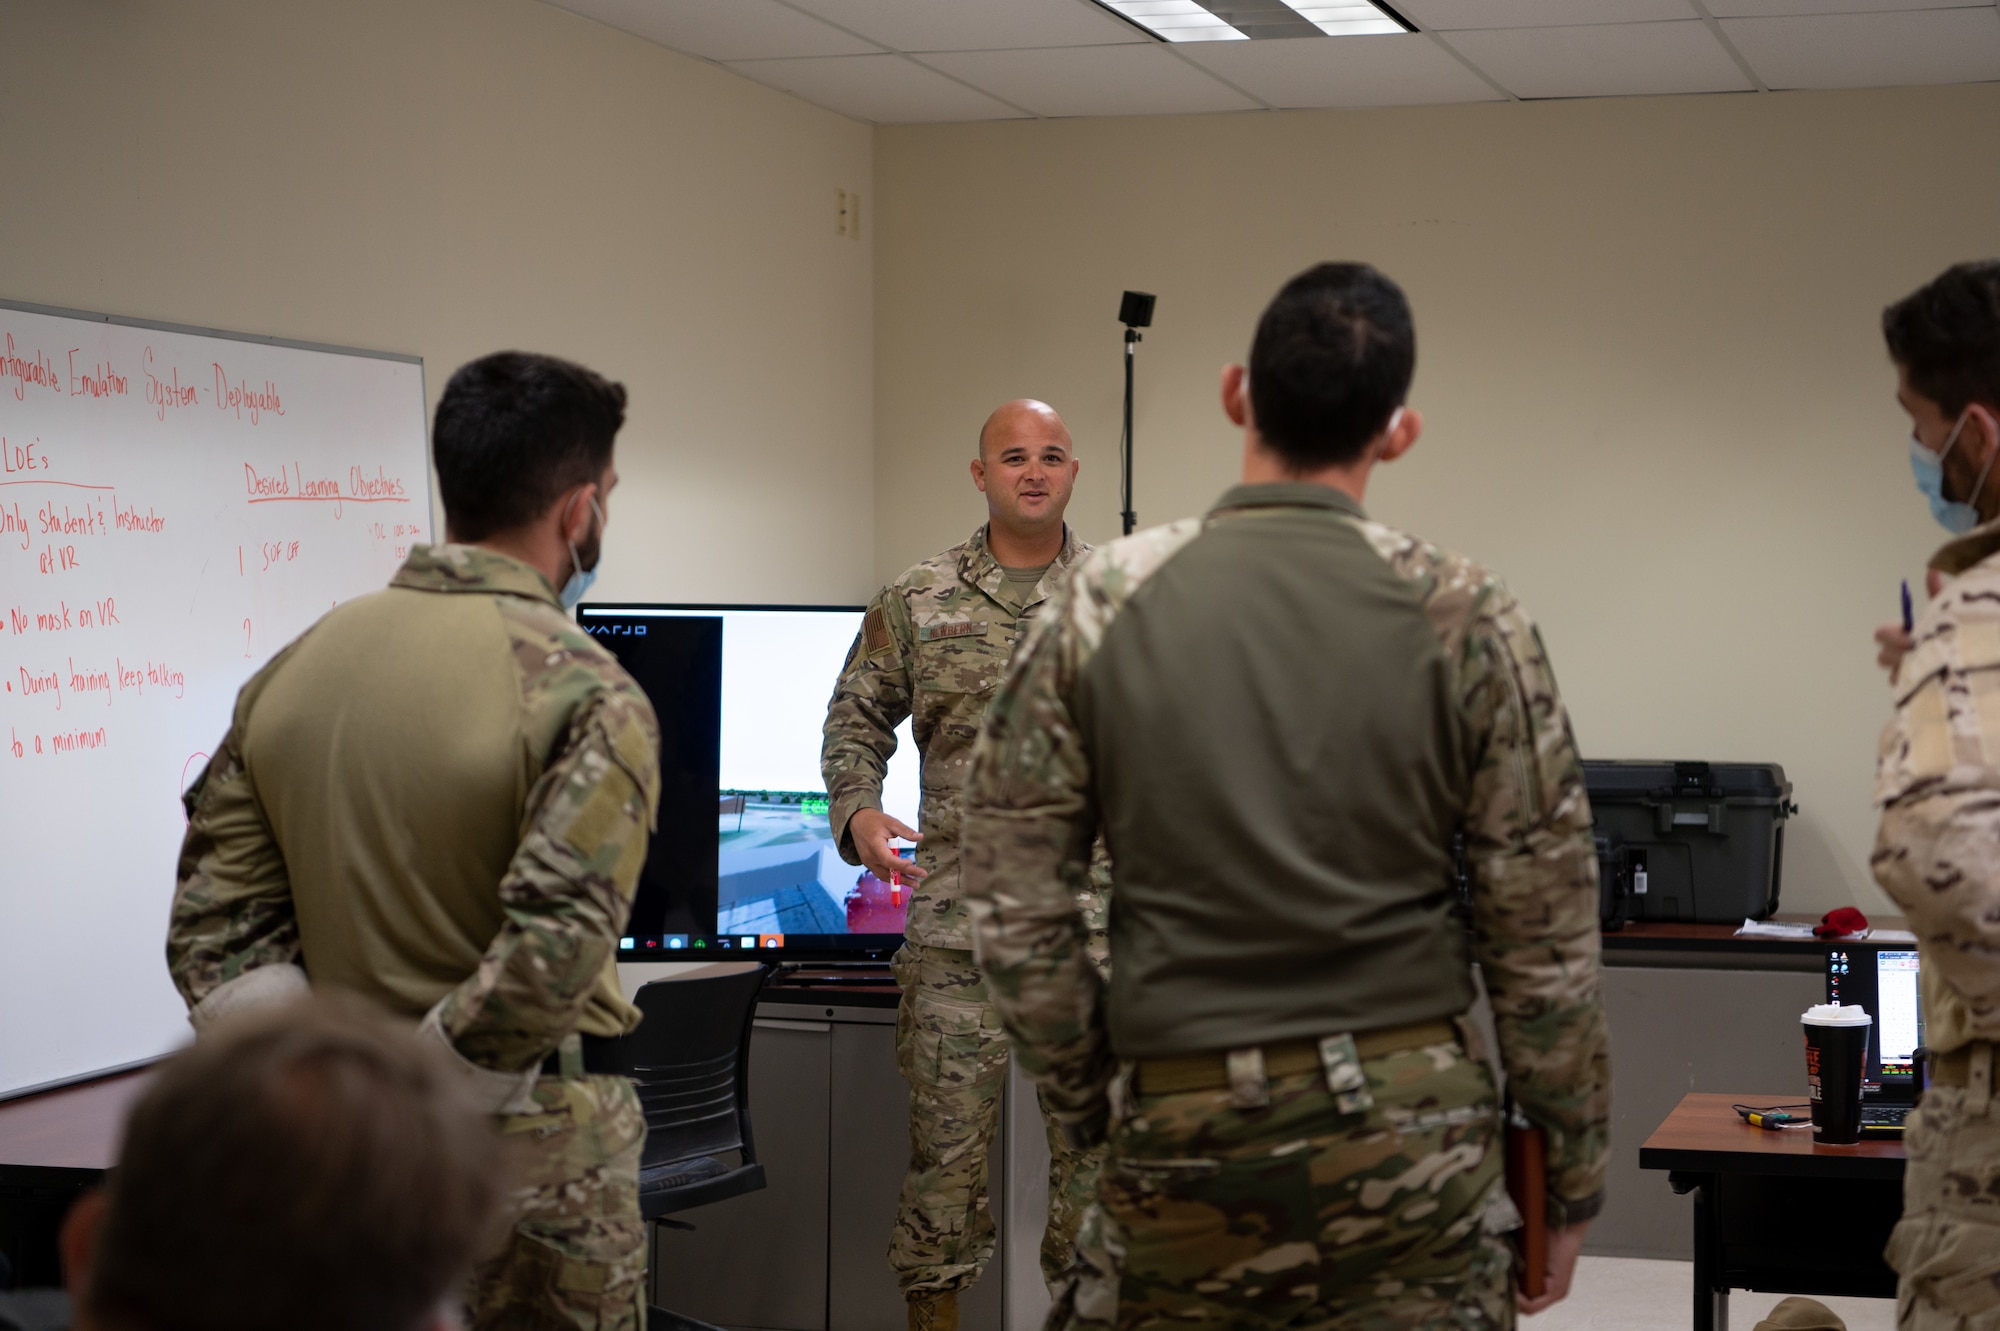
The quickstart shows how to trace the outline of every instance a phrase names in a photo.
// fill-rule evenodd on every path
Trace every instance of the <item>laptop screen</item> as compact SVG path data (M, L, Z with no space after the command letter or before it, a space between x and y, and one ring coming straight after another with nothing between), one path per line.
M1863 1006L1873 1017L1865 1079L1869 1092L1884 1092L1889 1100L1905 1098L1914 1093L1914 1054L1924 1041L1924 1026L1919 996L1919 953L1908 947L1879 947L1862 944L1837 946L1827 951L1827 1001Z
M1883 1076L1912 1076L1915 1051L1921 1043L1922 1035L1918 999L1918 953L1914 950L1884 950L1876 952L1877 1008L1873 1014L1876 1020L1880 1070Z

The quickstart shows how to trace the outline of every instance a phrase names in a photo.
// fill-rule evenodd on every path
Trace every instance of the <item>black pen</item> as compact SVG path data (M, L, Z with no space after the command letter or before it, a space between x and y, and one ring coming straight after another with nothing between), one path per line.
M1911 633L1913 629L1913 608L1909 584L1906 578L1901 584L1901 610L1903 631L1907 634Z

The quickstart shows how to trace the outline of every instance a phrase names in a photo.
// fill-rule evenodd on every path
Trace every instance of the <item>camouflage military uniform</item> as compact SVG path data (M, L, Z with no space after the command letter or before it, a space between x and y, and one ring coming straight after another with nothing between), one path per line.
M637 1024L638 1012L619 992L614 961L659 795L657 720L639 687L562 613L544 577L522 563L473 546L417 547L386 591L340 606L278 655L243 688L219 750L187 795L189 818L167 940L168 967L198 1026L312 983L356 990L415 1021L450 1051L519 1149L519 1215L506 1247L475 1278L476 1327L639 1328L643 1318L644 1234L637 1207L637 1170L645 1123L629 1080L584 1074L577 1035L618 1036Z
M1900 1275L1898 1327L1922 1331L2000 1326L2000 1106L1993 1098L1993 1045L2000 1037L2000 757L2000 523L1989 523L1943 546L1930 564L1954 578L1914 625L1913 646L1894 676L1895 715L1883 733L1875 795L1883 813L1872 864L1876 880L1904 911L1922 952L1922 1002L1932 1081L1907 1125L1904 1215L1890 1239L1888 1258Z
M911 891L905 943L895 961L903 996L898 1015L897 1057L911 1091L911 1159L888 1256L906 1294L957 1291L975 1282L996 1241L987 1200L987 1153L996 1131L1008 1057L1007 1043L971 954L971 931L959 895L960 797L981 720L1013 648L1071 565L1089 549L1071 533L1039 585L1023 599L989 552L983 526L970 540L912 568L873 599L834 694L826 722L822 764L834 834L848 863L860 863L848 827L856 811L880 808L880 790L898 724L909 717L922 760L919 865L929 872ZM1094 1193L1099 1155L1070 1147L1051 1125L1051 1208L1041 1261L1051 1279L1066 1263L1080 1211ZM1103 904L1097 885L1080 881L1075 899L1102 956Z
M989 713L967 792L963 874L981 962L1018 1056L1077 1140L1110 1132L1099 1211L1087 1219L1081 1258L1050 1325L1382 1328L1512 1326L1509 1253L1499 1236L1518 1221L1503 1188L1495 1088L1454 1020L1470 997L1459 924L1434 905L1448 873L1450 834L1462 831L1473 878L1472 943L1491 994L1512 1100L1549 1134L1550 1222L1574 1225L1600 1209L1608 1135L1608 1071L1600 992L1595 862L1580 764L1537 632L1499 580L1471 563L1367 520L1353 501L1317 485L1240 486L1212 514L1119 540L1082 561L1015 659ZM1264 725L1227 722L1217 745L1203 746L1199 702L1169 688L1180 658L1213 648L1250 711L1271 681L1266 640L1232 625L1364 627L1367 613L1389 614L1413 660L1374 660L1385 680L1425 674L1444 704L1413 708L1440 735L1435 792L1396 789L1365 826L1331 828L1284 808L1298 782L1241 780L1255 790L1234 806L1195 779L1240 747L1316 782L1401 783L1400 740L1369 751L1367 729L1317 759L1310 717L1268 708ZM1347 882L1360 893L1394 850L1423 867L1393 907L1414 919L1407 956L1352 992L1339 975L1406 941L1368 936L1382 912L1329 903L1339 927L1320 932L1282 917L1354 845L1366 850ZM1070 890L1100 824L1114 863L1111 991L1087 960ZM1264 540L1335 549L1372 601L1327 602L1328 580L1301 560L1286 583ZM1324 715L1377 718L1364 699L1341 694L1340 662L1319 654L1304 663L1311 687L1334 691ZM1234 881L1273 918L1210 922L1201 912ZM1185 844L1127 852L1135 828L1170 840L1173 825L1188 826ZM1207 555L1247 548L1271 587ZM1120 673L1095 674L1125 622ZM1427 968L1446 979L1399 989L1398 970ZM1237 977L1191 1008L1211 969ZM1201 925L1162 953L1181 913ZM1202 548L1195 574L1162 575ZM1241 1030L1272 1030L1287 1038L1231 1040ZM1261 825L1233 818L1277 805ZM1293 999L1318 984L1325 1001ZM1186 624L1184 606L1214 617Z

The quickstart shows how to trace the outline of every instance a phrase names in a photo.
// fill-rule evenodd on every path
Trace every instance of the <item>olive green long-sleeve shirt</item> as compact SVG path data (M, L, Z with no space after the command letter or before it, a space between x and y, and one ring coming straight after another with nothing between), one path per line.
M1103 1116L1115 1060L1203 1053L1401 1026L1463 1012L1472 1000L1464 925L1452 913L1452 839L1462 833L1472 876L1472 952L1483 968L1513 1100L1549 1133L1551 1206L1560 1221L1584 1220L1600 1206L1608 1142L1609 1084L1601 993L1596 868L1587 795L1567 719L1535 627L1497 578L1468 561L1367 520L1356 502L1327 486L1290 484L1237 487L1207 516L1136 534L1081 561L1016 656L987 716L966 794L962 871L979 961L1021 1061L1057 1112L1086 1131ZM1109 990L1087 960L1072 895L1100 827L1113 861Z
M570 1032L617 1036L639 1021L618 987L614 961L659 797L658 722L637 683L563 614L545 578L527 565L479 547L418 545L386 590L339 606L274 658L240 691L230 730L186 800L190 814L167 937L168 968L197 1019L293 964L315 983L360 991L397 1014L435 1015L456 1050L478 1066L513 1073L534 1067Z

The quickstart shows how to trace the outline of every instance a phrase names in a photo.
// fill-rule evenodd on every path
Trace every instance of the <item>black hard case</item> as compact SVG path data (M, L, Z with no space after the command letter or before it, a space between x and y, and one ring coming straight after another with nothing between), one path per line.
M1600 915L1605 924L1615 928L1629 920L1729 923L1766 918L1778 908L1781 884L1784 823L1798 809L1790 801L1792 787L1779 764L1616 760L1583 762L1592 811L1600 873Z

